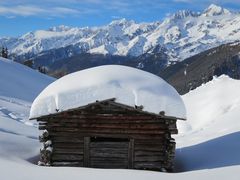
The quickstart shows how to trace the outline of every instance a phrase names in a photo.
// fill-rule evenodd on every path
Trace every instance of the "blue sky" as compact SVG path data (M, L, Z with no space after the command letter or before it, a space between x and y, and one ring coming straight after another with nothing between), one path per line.
M24 34L27 32L42 29L47 29L53 26L63 25L83 27L84 26L96 26L108 24L113 20L116 19L124 18L138 22L145 22L160 21L168 15L178 11L176 10L188 9L196 11L201 11L213 3L234 11L240 11L240 0L38 0L40 1L32 0L16 0L12 1L8 0L0 0L0 37L9 36L16 36Z

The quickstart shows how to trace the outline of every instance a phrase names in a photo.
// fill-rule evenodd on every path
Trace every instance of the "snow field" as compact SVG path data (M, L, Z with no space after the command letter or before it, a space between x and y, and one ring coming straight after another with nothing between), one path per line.
M45 87L53 81L47 77L36 72L25 69L25 68L7 60L0 59L0 74L11 64L12 68L11 71L5 71L4 76L0 76L1 83L10 85L8 86L0 86L0 170L1 174L0 179L13 180L25 180L32 179L36 180L49 179L55 179L62 180L69 179L110 180L114 179L119 180L126 179L151 180L162 179L171 180L175 179L184 180L200 180L204 179L231 180L239 180L240 164L240 145L239 141L240 137L240 130L239 115L240 117L239 99L240 81L231 79L225 76L222 76L190 92L182 97L187 109L187 121L178 124L180 134L175 137L177 142L176 165L176 169L179 173L165 173L149 171L129 170L112 170L84 168L60 167L40 167L34 164L38 159L40 144L38 139L39 131L34 125L27 120L32 102L35 97L31 92L35 91L36 96ZM31 83L31 86L22 86L23 92L29 92L29 94L18 94L19 90L19 84L26 84ZM15 73L18 69L22 74ZM8 82L10 77L13 83ZM12 92L7 88L12 87Z

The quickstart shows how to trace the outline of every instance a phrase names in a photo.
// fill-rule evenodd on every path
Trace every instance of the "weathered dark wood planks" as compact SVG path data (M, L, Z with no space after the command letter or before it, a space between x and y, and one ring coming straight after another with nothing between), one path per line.
M41 165L62 166L78 166L104 168L118 168L141 169L162 170L163 168L169 171L173 169L173 160L175 153L175 140L171 138L171 134L177 134L176 118L149 113L123 105L119 105L111 100L110 102L104 101L104 103L98 102L89 106L38 118L39 125L39 129L44 131L39 140L45 144L44 149L41 150Z

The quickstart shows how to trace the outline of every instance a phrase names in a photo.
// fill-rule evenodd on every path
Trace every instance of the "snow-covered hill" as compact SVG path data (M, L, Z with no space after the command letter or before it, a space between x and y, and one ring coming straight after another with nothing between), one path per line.
M198 13L187 10L180 11L167 18L162 22L144 23L138 23L124 19L114 21L105 26L89 28L90 27L79 28L75 27L75 28L64 26L54 27L47 30L39 30L34 32L30 32L22 36L15 38L1 38L0 43L7 46L12 54L20 55L24 55L28 58L42 52L63 47L71 46L66 52L69 57L73 55L76 51L79 53L84 52L106 54L127 56L125 55L138 56L145 53L150 53L157 46L161 46L166 50L170 60L182 60L193 55L224 43L236 41L240 39L240 14L228 10L213 4L206 9L201 13Z
M226 134L235 132L240 131L240 123L239 119L240 111L240 98L239 94L240 90L240 80L232 79L225 75L218 77L214 77L212 81L209 82L182 96L187 110L187 122L178 121L178 126L180 129L180 136L188 136L198 132L198 136L194 137L195 138L189 140L193 142L200 142L212 139ZM180 143L182 147L185 143L189 144L190 143L185 141Z
M23 129L26 129L22 123L31 124L28 120L30 107L32 102L41 91L44 88L50 83L54 81L54 79L33 70L27 67L4 58L0 58L0 117L0 133L5 132L9 132L17 134ZM32 130L24 132L30 136L29 134ZM6 137L4 136L0 135L0 139ZM2 145L0 149L3 149ZM7 126L8 128L4 127Z
M45 88L48 84L54 80L54 78L51 78L34 70L20 64L7 59L3 58L0 57L0 82L1 86L0 91L0 97L6 97L15 98L31 102L40 93L41 89Z
M2 85L0 87L1 96L0 103L0 159L1 179L16 180L37 179L35 180L50 179L57 179L61 180L67 177L71 179L88 179L92 180L99 179L109 180L113 179L137 179L141 180L170 179L189 180L196 179L214 179L223 180L228 179L235 180L239 180L240 162L240 145L239 141L240 137L240 125L239 121L240 111L240 99L239 95L240 87L240 81L231 79L226 76L222 76L213 80L183 96L183 99L186 105L188 121L177 124L181 133L175 137L177 142L176 169L182 173L166 173L146 171L128 170L111 170L83 168L59 167L42 167L31 164L37 161L39 152L40 144L38 138L39 132L36 127L26 123L31 103L35 95L30 94L23 96L18 95L20 83L22 91L27 92L35 91L38 93L53 80L32 70L4 59L0 59L0 72L4 71L5 77L0 76L1 84L10 84L10 79L12 82L12 92ZM31 79L20 78L25 75ZM32 84L27 86L21 84Z
M188 170L211 169L222 167L232 167L236 165L240 169L240 141L239 143L240 135L240 123L239 119L240 113L240 98L239 94L240 90L240 80L235 80L228 77L229 76L222 75L190 92L183 96L187 111L187 122L178 121L178 126L180 133L176 138L176 140L178 147L176 158L179 170ZM236 174L236 179L239 179L240 175ZM231 175L227 178L234 179ZM226 176L222 179L227 179Z

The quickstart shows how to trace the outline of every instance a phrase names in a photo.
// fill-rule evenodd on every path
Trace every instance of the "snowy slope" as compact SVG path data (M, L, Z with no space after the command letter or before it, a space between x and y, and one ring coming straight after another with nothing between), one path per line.
M200 135L204 129L204 135L198 136L200 137L195 137L194 141L199 140L196 142L205 141L228 133L232 133L240 130L240 123L239 119L240 109L240 98L239 94L240 90L240 81L232 79L225 75L221 76L213 79L213 80L182 96L187 110L187 122L183 122L179 121L178 125L180 129L180 134L184 134L184 136L188 136L193 133L198 132ZM188 142L181 142L181 146ZM216 135L215 131L218 132Z
M190 92L183 96L184 101L187 109L187 114L188 120L184 123L179 120L178 125L180 132L176 139L178 148L177 155L177 162L181 163L177 166L182 170L211 169L236 165L240 166L240 141L239 143L240 135L240 123L239 119L240 113L240 98L239 94L240 90L240 81L229 78L228 76L222 75Z
M180 173L165 173L148 171L126 170L111 170L84 168L58 167L40 167L31 163L37 162L40 145L38 138L39 131L35 127L27 125L19 120L29 115L30 106L31 102L4 96L5 101L0 101L0 106L6 108L0 110L0 159L1 179L16 180L23 180L32 179L36 180L49 179L57 179L61 180L70 179L109 180L113 179L120 180L124 179L153 180L162 179L171 180L175 179L184 180L191 180L214 179L223 180L227 179L232 180L239 180L240 162L240 145L239 141L240 137L240 124L238 118L240 116L239 99L240 81L231 79L227 77L223 76L202 86L183 96L183 99L186 105L188 114L188 121L183 124L178 124L181 134L176 136L177 148L176 168ZM34 86L39 81L43 81L46 77L41 75L30 83ZM37 72L29 71L21 70L30 76ZM16 75L12 80L18 81L22 81L20 77ZM12 94L15 98L18 93L17 89ZM26 87L22 87L26 92L31 90ZM7 90L2 86L0 86L0 90ZM4 63L0 67L1 71L4 67ZM12 74L13 72L6 71L7 74ZM218 112L218 116L215 116L215 112ZM14 112L15 117L10 114ZM42 91L41 87L38 92ZM201 106L202 110L198 111ZM11 66L15 66L14 62Z
M30 107L33 100L40 92L41 90L54 80L54 79L47 76L39 73L31 69L7 59L0 58L0 120L0 158L13 158L13 160L16 156L19 158L28 158L35 155L37 151L28 147L33 146L39 146L37 141L38 137L37 135L38 133L37 129L32 127L33 122L29 122L28 119Z
M0 114L5 117L0 121L7 123L6 117L16 121L22 122L29 123L27 120L29 112L30 107L32 102L40 92L44 88L49 84L55 80L52 78L37 72L27 67L4 58L0 58L0 85L1 83L0 90ZM4 130L3 123L0 129Z
M0 91L0 97L2 96L21 99L21 100L32 101L46 85L53 81L54 79L47 76L39 73L27 67L20 64L14 62L10 60L6 59L0 57L0 82L1 86Z
M187 10L180 11L167 18L162 22L144 23L138 23L124 19L114 21L105 26L91 28L87 27L81 28L73 28L65 26L54 27L47 30L39 30L34 32L30 32L22 36L15 38L1 38L0 43L5 45L9 48L10 52L19 56L24 54L31 55L38 54L41 52L71 45L74 50L78 49L78 53L85 52L116 55L124 55L138 56L145 53L150 53L157 46L161 46L166 49L167 54L170 56L170 60L175 60L180 61L186 58L204 51L210 48L218 46L218 45L239 40L240 36L240 14L228 10L212 4L201 13L198 13ZM67 50L69 58L72 54L71 50Z

